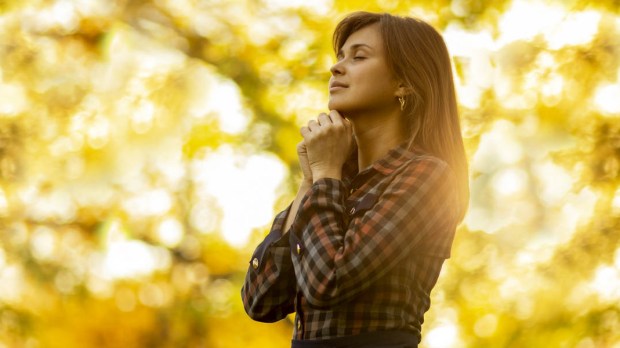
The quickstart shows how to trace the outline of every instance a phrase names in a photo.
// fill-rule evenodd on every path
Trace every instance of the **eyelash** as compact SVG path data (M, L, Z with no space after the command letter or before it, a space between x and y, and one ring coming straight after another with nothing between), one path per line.
M367 58L364 56L355 56L351 59L356 60L362 60ZM344 59L344 57L337 57L338 61L340 61Z

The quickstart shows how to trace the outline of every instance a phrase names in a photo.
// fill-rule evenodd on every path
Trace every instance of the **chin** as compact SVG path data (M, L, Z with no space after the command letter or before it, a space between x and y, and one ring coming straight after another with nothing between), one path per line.
M346 103L339 102L335 100L331 99L328 102L328 109L331 110L336 110L341 113L345 113L347 111L351 109Z

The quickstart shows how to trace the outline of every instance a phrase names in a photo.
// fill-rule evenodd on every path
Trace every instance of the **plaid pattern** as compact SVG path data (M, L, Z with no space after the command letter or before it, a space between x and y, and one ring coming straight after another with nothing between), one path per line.
M415 332L419 338L424 315L430 306L430 293L435 284L445 259L449 257L459 214L455 175L445 162L422 151L408 151L405 142L390 151L382 158L358 173L356 151L343 166L343 180L324 178L316 181L302 199L298 213L288 233L281 231L291 206L276 216L270 233L254 252L242 291L243 304L248 315L257 321L271 322L282 319L289 313L296 312L294 339L326 339L375 331L398 330Z

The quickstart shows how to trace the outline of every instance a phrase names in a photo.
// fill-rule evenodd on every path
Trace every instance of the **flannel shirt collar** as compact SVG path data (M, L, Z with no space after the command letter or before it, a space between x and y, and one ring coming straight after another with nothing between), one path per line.
M408 139L397 146L388 151L388 153L378 160L373 163L372 167L379 172L385 175L389 175L395 170L414 157L414 153L407 148L409 140Z

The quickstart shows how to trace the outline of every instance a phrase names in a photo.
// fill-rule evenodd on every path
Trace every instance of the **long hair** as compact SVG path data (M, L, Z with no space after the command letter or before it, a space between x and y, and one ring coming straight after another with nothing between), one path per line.
M463 218L467 209L469 198L468 166L460 126L450 57L445 43L442 37L433 27L421 20L415 18L394 16L386 13L353 12L337 25L333 35L333 48L337 54L351 34L371 24L379 23L385 50L387 63L393 75L404 84L409 93L405 97L405 108L403 113L406 118L407 129L409 136L409 149L420 147L445 161L456 175L459 194L460 215L459 220Z

